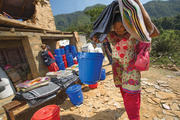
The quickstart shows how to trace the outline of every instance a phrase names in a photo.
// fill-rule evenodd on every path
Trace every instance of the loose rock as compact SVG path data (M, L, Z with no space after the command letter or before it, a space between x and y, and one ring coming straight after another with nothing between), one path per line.
M141 78L141 81L147 81L149 79L145 78Z
M172 106L171 107L173 111L179 111L180 110L178 104L174 103L170 105Z
M159 90L160 90L160 86L158 85L154 85L155 88Z
M168 89L161 89L161 91L169 93L172 93L172 90Z
M175 72L176 77L177 76L180 76L180 72Z
M148 93L154 93L155 91L155 89L151 87L147 88L144 90Z
M175 117L174 116L173 120L180 120L179 118Z
M149 82L143 81L141 82L145 85L151 86L155 84Z
M166 75L167 78L174 78L175 76L170 75Z
M159 120L159 118L155 117L154 116L153 120Z
M167 110L170 110L171 109L169 105L165 104L162 104L162 107Z
M162 100L167 99L172 99L176 97L176 95L172 93L168 93L160 91L158 93L157 91L155 95L157 98L164 99Z
M158 104L162 101L158 98L152 97L151 99Z
M159 84L167 84L167 82L165 81L157 80L156 82Z
M97 92L96 97L100 97L101 95L102 94L98 93Z
M158 104L151 99L151 98L148 98L148 102L152 104Z
M145 118L149 118L151 116L149 114L145 114L143 115Z
M116 108L121 108L121 105L119 103L115 102L114 105Z
M177 115L175 114L170 111L163 110L163 114L170 116L176 117L175 116Z

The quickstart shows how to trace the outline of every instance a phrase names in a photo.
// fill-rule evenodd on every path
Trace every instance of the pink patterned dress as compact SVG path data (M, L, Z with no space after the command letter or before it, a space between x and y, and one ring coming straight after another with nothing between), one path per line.
M121 85L124 92L133 93L139 93L140 91L140 80L141 76L140 71L137 71L133 66L134 60L136 56L135 49L135 48L137 41L133 39L127 39L120 36L117 36L114 32L110 32L107 37L106 40L111 44L112 52L112 57L113 61L112 66L114 82L116 87L121 87Z

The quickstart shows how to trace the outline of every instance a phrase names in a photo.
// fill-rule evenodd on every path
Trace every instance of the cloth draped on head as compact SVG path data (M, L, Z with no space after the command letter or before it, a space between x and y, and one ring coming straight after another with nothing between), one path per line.
M99 40L99 41L103 41L104 40L111 29L111 26L113 23L114 18L115 14L121 13L119 11L119 4L117 0L115 1L114 1L105 8L95 22L94 21L93 27L93 31L90 35L90 38L92 38L95 34ZM117 11L118 13L115 12Z
M131 35L134 38L141 41L145 41L150 42L151 40L151 38L147 29L144 21L142 12L138 4L133 0L118 0L119 4L120 12L122 17L122 21L125 28ZM151 24L152 26L152 23Z
M112 24L117 20L115 16L116 16L119 14L121 17L122 22L127 32L129 32L131 36L132 37L136 39L141 41L145 41L150 42L151 40L150 33L148 32L153 30L147 30L148 27L147 24L145 21L144 23L143 15L141 10L138 4L133 0L115 0L109 5L105 8L93 25L93 31L90 36L92 38L95 34L99 41L103 41L104 40L111 29ZM148 23L148 25L153 25L154 25L151 21L150 19L150 24ZM153 28L153 26L150 27Z

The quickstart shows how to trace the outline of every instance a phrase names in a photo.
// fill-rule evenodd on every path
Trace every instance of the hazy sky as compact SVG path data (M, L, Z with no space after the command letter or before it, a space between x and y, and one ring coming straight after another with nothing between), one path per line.
M91 6L95 4L101 3L102 4L108 4L112 2L114 0L50 0L51 4L51 5L53 12L54 15L66 13L70 13L76 11L84 10L87 6ZM147 2L152 0L141 0L142 3L146 3Z

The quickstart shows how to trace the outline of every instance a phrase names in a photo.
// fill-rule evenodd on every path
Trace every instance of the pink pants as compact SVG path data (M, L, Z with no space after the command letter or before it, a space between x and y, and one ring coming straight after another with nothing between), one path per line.
M139 115L140 107L140 102L141 98L140 97L140 93L134 94L127 93L122 90L122 87L120 87L120 89L124 102L125 109L130 120L140 120L140 113Z

